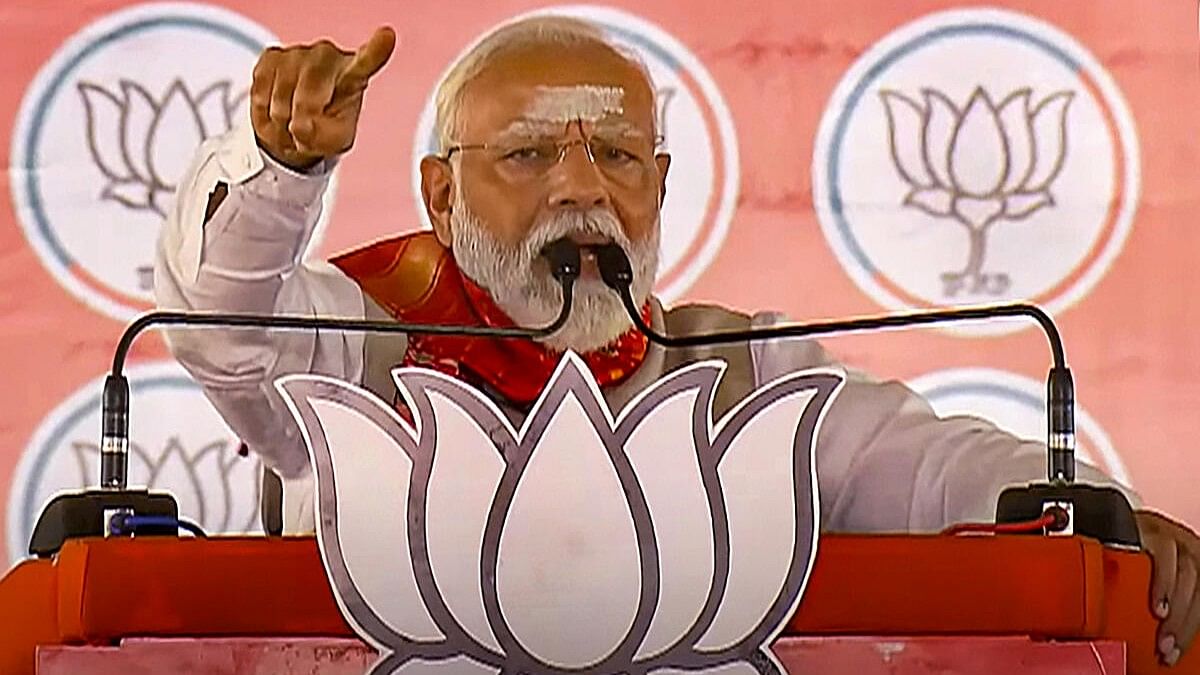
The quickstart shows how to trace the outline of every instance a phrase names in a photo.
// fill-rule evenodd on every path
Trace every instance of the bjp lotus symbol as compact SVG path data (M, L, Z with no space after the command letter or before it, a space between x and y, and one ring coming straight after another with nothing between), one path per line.
M779 672L767 646L797 607L814 558L819 516L812 453L821 418L844 379L838 372L822 370L786 375L753 393L713 425L709 410L724 364L707 361L678 370L641 393L614 419L582 359L567 353L518 432L490 399L468 385L433 371L405 368L394 375L414 420L412 425L376 397L344 382L312 375L288 376L277 383L308 442L318 485L318 539L332 587L347 620L382 653L371 673L535 674L692 673L746 674Z
M962 269L941 274L946 296L953 297L964 291L973 294L1001 295L1009 289L1011 279L1004 272L988 273L983 270L989 229L998 222L1022 220L1056 203L1050 188L1063 167L1067 150L1066 115L1074 93L1062 90L1033 103L1031 89L1019 89L997 103L979 86L961 109L942 92L924 88L920 103L896 91L885 90L880 92L888 117L891 156L897 172L910 188L902 203L938 218L951 219L963 226L969 235L968 260Z
M205 139L225 132L230 129L237 110L244 100L245 92L234 94L231 81L220 81L194 93L181 79L173 80L158 98L138 82L122 79L112 91L98 84L83 81L77 85L86 113L87 145L94 163L107 181L100 194L102 199L115 201L130 209L152 211L165 218L165 198L174 192L176 182L183 174L197 146Z
M177 497L181 513L209 532L250 532L258 528L259 516L258 509L261 467L257 459L239 455L236 444L228 439L217 439L189 449L189 444L177 435L170 435L161 450L154 452L138 442L130 442L129 473L131 484L170 492ZM99 473L100 449L94 442L79 440L70 445L79 474L72 488L93 485Z

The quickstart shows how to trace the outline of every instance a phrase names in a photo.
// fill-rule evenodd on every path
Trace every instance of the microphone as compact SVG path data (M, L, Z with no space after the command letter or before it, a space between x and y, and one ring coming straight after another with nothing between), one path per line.
M470 337L535 339L548 336L561 329L569 318L573 303L573 290L581 269L580 252L577 245L564 238L548 243L539 254L548 261L551 273L560 286L562 302L558 315L550 324L537 328L401 323L396 321L214 312L152 311L138 317L125 328L114 352L111 372L105 379L101 401L100 488L56 495L43 510L31 536L29 553L42 557L56 554L67 539L118 534L130 517L139 517L152 524L137 529L139 535L171 535L177 532L178 506L170 494L127 489L129 440L129 384L123 373L126 357L135 338L151 326L167 326L346 331L385 333L457 335Z
M617 244L610 243L591 247L603 282L618 294L635 327L653 342L665 347L693 347L761 340L908 328L961 321L977 321L1005 317L1026 317L1035 320L1048 338L1053 361L1047 381L1048 451L1048 482L1007 489L999 496L996 519L998 524L1034 521L1053 509L1065 511L1069 519L1055 534L1083 534L1113 545L1140 548L1140 539L1131 506L1123 494L1114 488L1075 484L1074 382L1065 359L1065 353L1060 333L1052 318L1042 309L1030 303L1018 303L925 311L883 316L871 316L760 328L678 336L661 335L645 322L632 295L633 270L623 249Z

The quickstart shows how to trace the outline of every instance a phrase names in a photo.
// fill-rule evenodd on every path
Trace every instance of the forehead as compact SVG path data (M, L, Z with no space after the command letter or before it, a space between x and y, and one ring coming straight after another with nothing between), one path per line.
M517 49L498 56L464 87L458 115L461 136L472 140L489 137L513 129L563 129L568 121L577 118L632 128L648 136L653 134L653 92L641 69L622 55L606 45L541 45Z

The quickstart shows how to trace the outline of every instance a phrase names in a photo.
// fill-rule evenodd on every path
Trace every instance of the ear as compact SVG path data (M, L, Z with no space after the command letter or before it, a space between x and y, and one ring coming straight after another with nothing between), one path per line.
M671 162L671 157L669 153L660 153L655 156L655 162L658 173L659 181L659 207L664 203L666 194L666 183L668 172Z
M451 214L453 206L454 180L452 169L447 159L434 155L426 155L420 163L422 199L435 234L442 245L449 248L452 242L451 231Z

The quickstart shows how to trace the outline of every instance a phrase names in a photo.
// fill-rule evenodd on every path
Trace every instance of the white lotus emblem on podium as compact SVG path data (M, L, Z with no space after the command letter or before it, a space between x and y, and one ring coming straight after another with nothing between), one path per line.
M725 364L705 361L677 370L639 394L614 418L582 359L568 352L518 431L486 396L460 381L429 370L404 368L393 373L415 422L411 424L371 393L341 381L312 375L285 376L277 385L302 428L317 475L318 540L330 582L345 617L382 654L371 673L388 673L661 673L769 673L781 671L768 647L799 604L815 555L819 516L812 448L822 417L843 382L843 374L825 369L789 374L752 393L714 424L709 411Z

